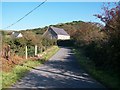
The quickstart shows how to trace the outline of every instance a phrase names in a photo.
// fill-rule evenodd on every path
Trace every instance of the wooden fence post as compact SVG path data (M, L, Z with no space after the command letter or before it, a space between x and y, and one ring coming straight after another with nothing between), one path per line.
M41 46L40 50L41 52L39 53L42 53L43 50Z
M27 47L27 45L25 50L26 54L26 60L28 58Z
M35 57L37 54L37 45L35 45Z

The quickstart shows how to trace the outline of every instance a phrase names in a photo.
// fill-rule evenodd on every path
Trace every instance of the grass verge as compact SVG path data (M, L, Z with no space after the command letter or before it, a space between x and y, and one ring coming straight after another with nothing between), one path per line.
M2 89L2 71L0 69L0 90Z
M94 78L98 81L102 83L106 88L116 88L120 89L119 85L120 85L119 81L119 77L118 76L114 74L114 72L109 73L109 72L102 70L101 70L96 67L95 66L93 62L88 58L84 55L82 50L73 49L74 53L75 53L76 57L78 60L78 61L83 68Z
M45 51L47 53L44 55L43 56L44 61L42 60L43 61L39 60L29 60L21 65L17 65L10 71L12 72L2 72L2 88L7 88L14 84L15 82L16 84L16 80L17 81L27 74L28 71L29 73L29 70L33 69L28 67L28 66L33 67L35 67L41 64L47 60L59 50L60 49L56 46L54 46Z

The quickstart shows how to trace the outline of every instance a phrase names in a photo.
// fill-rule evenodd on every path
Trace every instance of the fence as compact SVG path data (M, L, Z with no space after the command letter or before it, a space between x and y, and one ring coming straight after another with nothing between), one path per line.
M10 45L9 45L7 45L3 47L2 52L2 57L6 59L7 60L11 59L10 58L10 57L14 57L16 55L24 58L24 56L25 58L27 53L27 57L33 57L34 55L34 51L35 53L33 46L29 47L25 48L27 47L22 47L22 48L17 50L12 48L12 50ZM26 49L27 49L27 50L26 51Z
M26 58L31 57L37 56L38 53L42 53L44 51L48 48L47 46L45 47L46 46L39 47L36 45L30 45L32 46L28 45L27 47L27 45L23 47L20 48L19 46L17 49L12 47L9 45L4 45L6 46L2 47L2 57L6 59L7 60L11 59L10 58L15 56L15 55L19 56L23 58L24 58L28 59Z
M15 55L19 56L23 58L26 58L27 60L27 57L33 57L37 55L37 53L40 53L44 51L49 47L55 45L56 45L56 40L53 40L45 38L34 38L30 39L30 40L23 37L24 38L16 38L8 37L10 38L4 37L4 41L3 42L4 44L2 48L2 57L8 60L9 60L10 57L14 57ZM2 40L1 41L2 43ZM37 41L39 42L36 42Z

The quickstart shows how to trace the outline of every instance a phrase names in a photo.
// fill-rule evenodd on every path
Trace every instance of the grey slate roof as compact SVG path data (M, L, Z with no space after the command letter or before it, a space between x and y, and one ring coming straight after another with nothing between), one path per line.
M51 26L50 28L58 35L65 35L69 36L69 35L64 29L58 28Z
M16 37L21 33L17 32L14 32L12 35L12 36Z

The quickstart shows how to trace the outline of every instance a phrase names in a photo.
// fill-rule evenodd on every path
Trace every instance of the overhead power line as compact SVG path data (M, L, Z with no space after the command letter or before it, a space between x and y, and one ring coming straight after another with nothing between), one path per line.
M37 6L26 14L15 22L8 26L3 29L7 29L11 27L22 20L23 19L35 10L44 4L47 0L44 1Z

